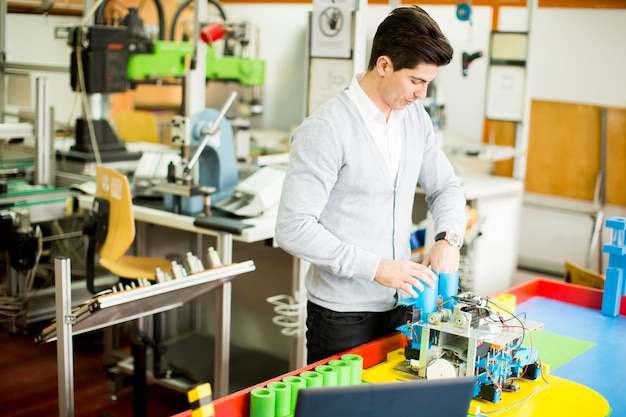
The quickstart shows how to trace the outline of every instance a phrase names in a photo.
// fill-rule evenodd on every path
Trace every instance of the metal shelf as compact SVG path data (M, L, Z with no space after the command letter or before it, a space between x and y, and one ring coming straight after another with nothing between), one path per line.
M39 341L57 341L57 351L59 394L59 416L73 416L73 349L72 336L155 314L177 307L192 299L209 291L228 285L235 276L255 270L255 265L251 260L211 269L182 278L120 292L103 295L93 299L72 311L71 292L71 268L69 258L56 258L55 263L56 299L56 322L44 330L40 336ZM216 380L223 376L224 371L221 367L227 358L216 356ZM224 315L221 320L230 320L230 315ZM218 327L223 327L228 323L217 323ZM227 347L229 342L222 341ZM227 355L221 351L220 356Z

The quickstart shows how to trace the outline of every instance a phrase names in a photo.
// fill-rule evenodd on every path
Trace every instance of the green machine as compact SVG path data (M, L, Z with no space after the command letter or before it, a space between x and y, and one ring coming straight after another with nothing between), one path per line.
M137 81L166 77L182 77L188 67L188 61L193 57L193 44L185 41L154 41L153 50L151 54L136 54L129 57L127 69L128 80ZM247 58L234 56L216 56L216 48L213 44L206 47L206 80L213 80L236 81L244 86L261 86L264 81L265 62L260 59Z
M72 48L70 72L70 82L74 91L86 94L88 102L100 104L100 108L85 109L83 117L76 119L75 144L63 156L69 159L76 159L90 162L94 161L94 148L90 139L93 131L102 162L132 160L140 159L140 154L128 152L107 121L108 95L125 91L139 84L165 82L169 79L181 80L194 65L197 59L195 43L187 40L165 40L162 33L158 41L146 36L137 8L128 8L128 12L117 27L99 24L69 28L68 43ZM253 114L260 114L258 91L264 82L265 63L255 56L255 32L250 22L210 24L201 30L212 35L202 39L206 44L206 81L233 81L252 89L252 98L249 104ZM223 46L223 50L216 49Z

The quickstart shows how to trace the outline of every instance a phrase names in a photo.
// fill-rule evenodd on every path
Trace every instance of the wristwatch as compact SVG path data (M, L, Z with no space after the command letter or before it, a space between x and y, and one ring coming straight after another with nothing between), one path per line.
M445 232L441 232L436 235L434 240L437 241L442 240L446 240L446 242L452 246L456 246L459 250L463 244L463 235L455 231L447 231Z

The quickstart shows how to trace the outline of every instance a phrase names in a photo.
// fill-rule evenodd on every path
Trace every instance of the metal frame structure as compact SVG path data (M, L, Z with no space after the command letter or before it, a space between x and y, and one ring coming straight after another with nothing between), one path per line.
M214 289L221 289L230 296L230 281L234 276L255 270L255 265L251 260L204 271L184 278L97 297L86 304L73 311L71 297L71 263L69 258L55 258L56 312L56 322L55 331L50 331L44 337L44 341L57 341L58 378L59 396L59 416L74 417L73 343L72 336L79 334L100 329L124 322L144 317L175 308L196 297ZM216 347L216 359L215 364L216 386L221 387L228 384L229 337L223 337ZM230 302L221 302L224 314L217 324L218 332L230 331Z

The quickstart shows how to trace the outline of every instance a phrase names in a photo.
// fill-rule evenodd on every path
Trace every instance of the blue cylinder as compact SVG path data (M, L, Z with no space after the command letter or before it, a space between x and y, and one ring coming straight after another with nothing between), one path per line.
M420 320L426 320L427 315L437 310L438 306L438 280L436 280L434 284L434 288L429 287L428 285L424 284L424 289L425 290L421 291L415 287L413 287L418 294L418 296L413 307L421 309Z
M458 295L459 277L459 271L457 270L456 272L446 273L439 273L438 277L439 285L439 294L442 298L442 303L445 308L451 308L453 304L452 297Z

